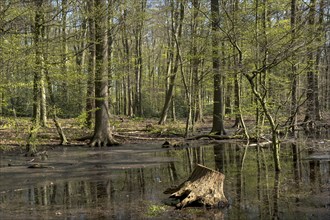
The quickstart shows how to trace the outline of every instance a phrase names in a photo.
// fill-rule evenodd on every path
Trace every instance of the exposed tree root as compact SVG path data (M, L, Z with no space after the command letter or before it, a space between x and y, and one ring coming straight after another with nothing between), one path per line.
M119 142L118 142L114 139L110 133L106 134L103 133L99 134L98 133L94 135L94 136L91 140L90 144L88 145L91 147L97 147L114 146L119 145Z

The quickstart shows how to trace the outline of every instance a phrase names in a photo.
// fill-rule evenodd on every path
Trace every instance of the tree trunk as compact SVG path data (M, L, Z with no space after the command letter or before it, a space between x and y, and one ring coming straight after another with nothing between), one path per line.
M136 84L135 89L136 87L135 96L135 101L134 105L135 109L135 114L138 116L142 116L142 81L143 67L142 50L142 46L143 42L142 35L144 23L144 17L146 2L147 1L143 0L137 7L137 18L138 16L135 32L135 56L136 54L135 67Z
M95 85L95 99L96 97L95 106L96 104L95 120L94 135L91 141L90 146L107 146L119 144L115 140L112 135L109 119L108 98L108 52L107 29L106 0L95 0L95 4L94 9L96 10L95 17L95 25L96 55L96 62Z
M37 152L36 148L36 144L35 142L37 137L37 133L40 126L41 108L41 93L42 67L42 52L41 45L42 33L41 35L42 29L42 25L43 15L42 8L43 0L36 0L35 3L36 8L35 11L34 39L35 53L35 65L33 85L33 114L32 125L30 129L26 147L26 152L27 156L33 156Z
M125 22L123 28L122 44L123 44L124 55L125 65L124 63L126 74L127 76L122 78L126 78L126 82L123 82L125 86L124 87L125 91L124 92L125 98L124 96L125 102L125 114L131 117L134 114L133 109L133 92L132 88L131 71L131 55L129 41L129 32L127 29L127 24L126 26L127 18L127 13L128 13L127 9L123 9L123 19Z
M324 33L323 21L324 17L324 11L325 5L324 0L320 0L319 7L319 12L318 27L316 31L317 36L316 39L318 44L318 48L316 52L315 69L317 72L317 74L315 74L314 84L315 94L315 119L318 121L322 120L321 119L321 110L322 106L320 105L319 84L319 80L321 73L321 67L322 47L322 33Z
M159 124L165 124L165 123L167 116L168 111L172 100L174 90L174 86L179 66L180 55L178 49L176 49L176 53L174 62L173 69L172 69L170 64L172 63L173 55L171 51L170 53L168 70L170 80L168 89L166 92L165 102L162 111L160 119L158 123ZM172 49L173 50L179 46L181 40L182 30L182 24L184 16L184 4L180 2L179 17L175 12L176 8L174 7L174 3L175 2L171 1L171 5L172 9L171 14L172 21L171 26L171 40L173 44ZM176 47L173 46L177 43Z
M215 132L219 134L226 134L224 127L223 120L223 109L222 86L222 78L220 70L220 63L219 44L218 31L220 23L219 6L219 0L211 0L211 8L212 30L212 52L213 74L213 85L214 89L213 104L213 123L212 132Z
M192 58L191 62L193 75L193 87L192 92L193 96L192 99L193 115L193 119L192 123L202 121L203 119L202 103L201 96L200 75L200 71L199 67L201 62L201 58L198 49L198 43L199 45L198 37L200 33L199 29L200 27L199 15L200 7L200 1L198 0L192 0L193 8L193 13L192 34L191 32L192 38L192 46L191 44L192 50Z
M95 22L93 16L94 15L93 8L94 0L87 0L87 9L89 13L88 16L88 32L89 32L88 36L89 40L88 53L89 53L88 60L88 67L87 72L88 70L87 84L86 105L86 111L87 115L86 120L86 126L91 129L92 124L92 120L95 116L95 111L94 113L95 105L95 81L94 83L95 75L95 66L96 62L95 53Z
M177 198L181 201L176 204L176 208L182 208L189 205L197 204L210 207L224 207L228 205L228 201L225 196L223 190L225 175L219 172L201 165L198 163L194 170L190 176L187 180L177 187L165 190L164 194L171 194L170 198Z
M319 108L318 95L318 81L316 73L315 74L316 68L316 63L314 59L316 59L316 55L313 49L309 48L307 53L307 69L308 67L307 74L307 106L305 118L305 122L307 122L307 128L313 128L314 126L315 120L321 119L320 118L320 112L318 108ZM310 30L310 39L314 39L315 35L315 6L316 2L315 0L311 0L309 7L308 22L308 23Z
M67 37L67 27L66 29L67 21L67 10L68 4L67 0L62 0L61 3L61 10L62 15L61 20L62 21L61 28L61 40L62 38L61 45L61 57L62 61L61 66L61 74L63 74L64 81L61 87L61 101L63 108L68 102L68 83L65 81L67 76L67 56L68 52Z
M261 106L264 113L270 125L272 134L273 155L275 170L277 172L281 170L280 161L280 157L279 153L280 147L280 143L277 128L279 127L278 126L275 122L272 116L269 108L266 101L257 89L254 83L254 77L257 75L250 76L246 74L244 74L245 76L248 80L250 84L253 93L257 100Z

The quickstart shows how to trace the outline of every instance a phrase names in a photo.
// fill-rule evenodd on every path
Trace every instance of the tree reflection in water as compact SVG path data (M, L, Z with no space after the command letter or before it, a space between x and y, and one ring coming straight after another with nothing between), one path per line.
M297 144L283 145L281 151L283 171L279 174L273 172L272 148L263 146L249 147L242 143L220 143L215 145L195 146L177 150L159 150L158 146L153 150L136 152L132 151L126 155L117 156L122 150L107 152L97 161L104 165L96 167L89 161L90 155L89 150L78 159L86 167L65 168L56 170L34 170L27 175L22 168L17 168L16 173L6 167L1 167L0 198L0 215L3 219L12 218L49 219L59 216L66 218L121 219L134 219L153 218L148 210L152 205L159 206L164 206L164 200L168 197L162 193L166 188L180 183L188 177L195 165L199 163L221 172L225 174L224 191L231 204L229 208L222 210L211 210L203 208L188 208L178 211L172 207L168 207L156 217L162 219L172 219L178 217L186 218L215 219L280 219L305 218L311 216L322 219L329 219L329 185L330 161L326 160L307 159L315 154L301 149L305 147ZM68 156L78 154L74 151L67 152Z

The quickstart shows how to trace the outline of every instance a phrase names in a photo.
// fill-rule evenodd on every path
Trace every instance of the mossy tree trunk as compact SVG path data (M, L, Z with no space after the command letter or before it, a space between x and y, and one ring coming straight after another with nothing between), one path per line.
M42 10L43 0L35 0L35 21L33 30L34 34L35 59L34 77L33 82L33 114L32 125L30 129L26 147L26 156L33 156L37 151L36 147L36 143L37 133L40 126L41 110L41 106L42 90L41 86L45 84L42 82L43 78L43 67L42 63L43 63L42 51L41 46L42 48L42 40L43 12Z

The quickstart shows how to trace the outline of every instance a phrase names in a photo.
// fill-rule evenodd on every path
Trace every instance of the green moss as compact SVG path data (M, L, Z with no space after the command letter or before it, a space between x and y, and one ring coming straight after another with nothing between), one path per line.
M166 211L166 207L162 205L155 205L153 204L149 206L147 212L147 216L151 216L153 217L158 216L165 212Z

